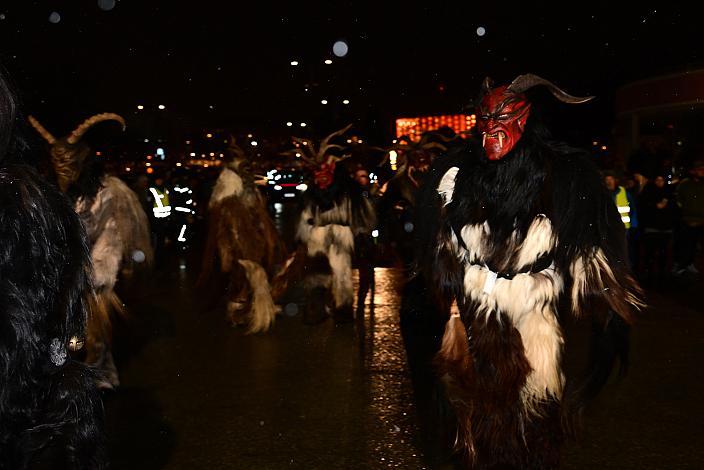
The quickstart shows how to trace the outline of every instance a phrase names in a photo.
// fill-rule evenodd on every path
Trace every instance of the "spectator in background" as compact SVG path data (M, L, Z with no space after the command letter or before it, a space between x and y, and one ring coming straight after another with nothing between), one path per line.
M372 303L373 306L374 288L375 288L374 273L374 252L375 242L373 234L365 233L361 233L355 236L355 260L357 265L359 276L359 286L357 294L357 319L363 319L364 307L367 294L371 289ZM376 209L374 197L374 188L370 181L369 172L359 164L355 169L353 174L353 178L362 191L362 196L370 201L373 207Z
M675 206L670 187L666 183L664 174L658 174L651 181L647 183L638 199L639 221L643 236L644 254L643 270L648 282L659 281L665 279L667 260L670 248L675 220Z
M682 180L676 190L676 201L680 210L681 218L676 241L676 264L673 270L676 275L691 274L699 274L694 264L698 242L704 244L704 160L698 159L693 162L689 177Z
M629 258L633 272L637 272L639 258L638 256L640 248L639 225L634 197L628 192L624 186L618 185L618 180L616 174L612 171L604 171L604 183L613 196L616 205L627 232L627 239Z
M166 250L172 244L172 240L170 236L172 221L172 208L169 199L170 195L165 178L165 174L157 173L154 178L153 184L148 188L147 199L147 204L151 207L150 212L150 221L152 241L152 245L154 248L155 260L157 265L161 264L165 259Z

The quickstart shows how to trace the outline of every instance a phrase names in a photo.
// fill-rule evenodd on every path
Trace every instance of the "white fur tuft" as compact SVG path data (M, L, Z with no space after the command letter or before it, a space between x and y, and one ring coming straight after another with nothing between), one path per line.
M266 332L270 329L274 322L275 316L280 310L274 303L271 294L271 290L266 273L262 266L255 262L247 260L238 260L239 264L244 267L247 278L250 284L252 293L251 312L251 318L248 333Z
M519 269L534 262L543 255L550 252L557 243L556 237L552 229L552 225L549 218L541 214L536 217L529 228L525 238L519 249L519 255L516 263L515 268Z
M564 287L563 278L552 266L538 273L518 273L512 279L498 278L488 292L483 289L488 276L492 274L488 268L477 264L466 264L464 280L465 295L479 304L477 311L485 316L487 321L493 316L500 321L500 313L505 314L520 333L526 357L532 369L521 393L526 413L538 413L540 403L551 397L561 399L564 381L560 363L563 342L563 336L556 315L556 301ZM547 217L540 215L533 222L520 246L514 247L518 252L516 268L520 268L533 262L543 254L552 251L556 241L550 221ZM482 263L489 228L487 224L463 226L461 235L467 247L469 260Z
M243 183L240 176L229 168L224 168L218 178L212 193L209 203L209 207L212 207L224 199L231 196L240 196L244 189Z
M443 205L447 205L451 203L453 197L455 185L455 181L459 168L457 167L452 167L448 169L441 179L437 189L438 194L442 197L443 201Z
M354 237L349 226L332 224L310 228L307 245L308 256L323 255L327 257L332 270L332 291L336 307L351 304L353 300L353 293L351 259L354 248Z

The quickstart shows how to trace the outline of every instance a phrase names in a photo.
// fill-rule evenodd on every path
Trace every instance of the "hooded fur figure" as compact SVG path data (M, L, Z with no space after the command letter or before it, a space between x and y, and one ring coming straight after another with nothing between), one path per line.
M149 222L136 194L119 178L105 174L101 164L91 153L90 149L80 138L95 124L109 120L117 121L125 126L124 120L114 113L103 113L88 118L66 137L57 140L33 117L29 117L30 123L50 145L51 160L60 189L68 194L86 228L90 245L93 268L93 281L97 294L91 306L91 314L86 342L87 355L86 362L105 372L105 379L100 385L107 388L119 385L118 374L113 361L111 350L112 337L111 318L112 313L123 313L123 305L114 290L120 273L130 275L138 264L150 266L153 258L149 234Z
M388 237L393 243L404 267L408 268L413 262L415 209L417 195L420 189L429 173L433 159L438 155L446 151L450 140L436 132L427 132L416 142L406 135L399 138L399 144L395 145L388 150L398 152L398 169L396 173L385 185L385 189L379 208L388 231Z
M228 150L228 159L215 185L208 206L208 234L199 285L203 287L211 283L216 275L225 275L228 295L227 316L233 325L247 324L249 333L266 332L272 327L279 309L272 298L270 281L277 267L285 259L285 248L268 213L265 199L256 186L249 162L241 148L231 138Z
M307 139L294 139L299 145L298 150L303 152L303 159L313 175L313 182L304 194L301 213L298 224L296 237L300 245L297 258L301 261L304 273L304 286L307 303L303 318L306 323L320 323L332 313L338 321L347 321L353 318L352 258L355 236L365 233L369 234L375 224L374 210L368 199L363 196L361 188L353 181L345 168L340 164L341 158L331 155L329 151L343 147L329 142L334 138L341 135L349 129L350 125L325 137L318 145Z
M458 420L457 445L471 468L492 468L503 465L512 468L557 468L562 435L561 420L566 381L561 362L564 338L560 322L568 315L591 314L605 335L621 333L642 305L640 288L632 278L626 261L624 228L617 211L587 153L553 141L531 111L532 104L524 92L536 86L545 87L562 102L577 103L590 99L570 96L551 83L534 75L521 75L508 86L494 88L488 78L483 85L478 114L479 143L472 141L438 160L422 198L420 223L426 279L432 279L445 306L455 301L459 310L450 315L436 361ZM583 397L591 394L608 379L609 364L595 372L581 390Z
M105 469L106 461L102 404L92 371L85 365L72 359L69 352L80 348L85 332L88 304L93 295L90 282L90 262L85 232L67 198L41 179L35 171L19 163L31 155L15 132L16 103L0 71L0 370L0 469L22 469L46 459L48 454L65 460L67 468L84 469Z

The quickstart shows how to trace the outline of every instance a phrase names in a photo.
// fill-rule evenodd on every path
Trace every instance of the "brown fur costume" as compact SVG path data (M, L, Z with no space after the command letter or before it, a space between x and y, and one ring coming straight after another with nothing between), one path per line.
M227 279L227 315L232 324L248 324L248 333L266 332L272 327L278 310L271 295L270 280L277 266L285 257L285 249L267 210L264 198L254 184L254 179L242 150L232 141L229 148L230 160L222 171L216 183L208 205L208 234L199 285L203 286L214 281L216 274L225 275Z
M123 305L114 290L120 273L130 275L137 264L151 265L153 256L149 235L149 221L136 195L126 184L116 177L106 175L86 144L81 141L82 136L95 124L108 120L118 121L124 127L124 120L114 113L102 113L87 119L66 137L57 140L34 118L30 116L29 121L51 146L51 159L61 189L71 197L87 231L91 249L91 259L94 267L93 280L98 296L92 304L86 344L87 362L105 371L106 379L101 385L108 388L119 385L119 379L111 354L112 334L111 314L123 314Z

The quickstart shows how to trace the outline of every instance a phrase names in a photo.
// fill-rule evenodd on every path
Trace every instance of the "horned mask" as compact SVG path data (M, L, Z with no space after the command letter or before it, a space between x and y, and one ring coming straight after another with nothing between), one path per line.
M482 84L480 100L478 110L478 119L477 128L482 137L482 145L489 160L499 160L505 157L515 146L523 135L531 109L531 105L524 92L536 86L545 86L559 100L566 103L577 104L586 102L594 98L593 96L585 97L576 97L568 94L549 81L532 74L519 75L511 84L493 88L493 81L487 77Z
M119 122L123 130L127 127L124 119L119 115L112 113L101 113L87 119L65 137L57 139L48 131L32 116L27 117L30 123L51 146L50 152L53 167L57 176L59 186L62 191L67 191L70 186L78 180L84 163L90 152L90 147L80 140L86 132L94 125L103 121L113 120Z

